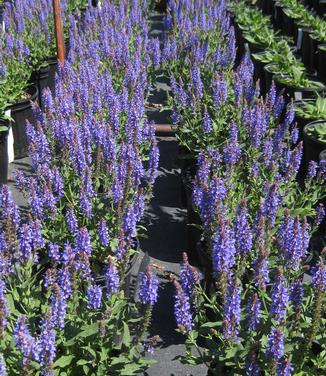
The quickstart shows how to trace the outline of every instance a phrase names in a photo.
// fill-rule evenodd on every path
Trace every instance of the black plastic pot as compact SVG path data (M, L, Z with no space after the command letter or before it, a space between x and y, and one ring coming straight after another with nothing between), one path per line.
M268 13L268 6L269 0L257 0L257 1L255 5L264 13Z
M317 59L317 74L320 80L326 81L326 44L324 44L318 46ZM325 48L325 50L321 49L321 47Z
M242 59L246 51L245 46L245 40L243 36L243 31L239 26L235 26L234 28L235 32L236 46L237 46L236 55L236 59L235 64L238 64Z
M48 85L52 93L53 95L55 91L55 76L57 71L58 65L58 61L56 56L53 57L52 57L48 60L49 66Z
M322 151L324 151L326 147L326 143L324 143L316 139L312 136L308 134L307 133L308 129L313 127L317 124L324 123L326 123L326 121L322 120L317 120L319 121L315 121L311 122L305 126L303 131L304 147L304 160L305 170L306 172L310 161L313 160L316 162L319 162L319 158Z
M274 6L275 2L270 0L264 0L265 6L265 10L266 14L273 16L274 12Z
M257 82L258 78L260 81L261 95L265 95L267 91L267 88L265 79L264 68L266 64L257 59L252 55L251 54L251 59L254 65L254 82Z
M139 256L140 248L139 242L137 238L137 252L134 254L133 255L129 261L124 276L124 289L125 295L128 299L131 295L132 279L132 272L134 267L137 262Z
M159 12L166 12L167 10L167 0L160 0L155 2L155 7L154 9Z
M280 81L280 76L276 75L273 75L273 79L275 83L276 87L278 91L284 90L284 98L287 104L288 103L293 99L296 100L306 99L310 99L315 98L317 94L321 94L326 92L326 86L324 86L320 88L309 88L295 87L287 85L287 84ZM314 81L316 77L307 75L307 79Z
M296 20L288 16L285 12L286 8L285 8L280 4L276 3L274 9L274 19L275 27L281 30L285 34L291 37L295 37L296 35L297 28L296 24Z
M0 131L0 185L5 184L7 183L8 179L8 150L7 152L8 146L7 148L8 143L7 143L9 131L9 121L1 120L0 118L0 126L4 126L8 128L8 131Z
M203 273L204 277L204 279L209 288L213 281L213 271L212 258L208 251L207 244L202 238L197 244L196 250L200 264L200 268Z
M39 101L41 108L42 106L42 95L43 89L49 86L48 83L50 68L49 64L48 66L44 67L39 70L32 73L31 79L36 85L38 89Z
M36 119L32 110L32 105L31 101L37 101L39 94L38 89L34 84L27 89L27 93L30 98L21 100L14 104L10 106L11 112L11 116L13 119L12 126L14 141L14 151L15 159L26 157L28 154L28 143L25 128L26 120L28 120L31 124L35 124Z
M295 39L297 37L297 33L298 27L296 21L297 23L297 20L288 16L284 11L284 8L282 11L282 16L283 22L282 29L285 34Z
M186 199L187 217L187 249L190 254L196 254L197 245L202 235L201 229L199 228L202 224L201 218L195 209L192 198L194 182L194 178L196 173L196 165L192 163L182 169L181 175L181 179Z
M307 28L302 28L302 33L300 51L301 57L304 64L307 65L310 61L310 40L309 36L311 32L311 29Z
M306 125L312 121L314 120L312 119L308 119L301 116L299 116L295 111L295 120L294 120L297 125L297 126L299 133L299 137L298 142L302 140L303 140L303 130ZM314 100L312 99L308 99L304 100L298 100L293 102L293 104L288 104L288 107L292 106L295 108L293 109L298 108L307 102L314 102Z
M191 166L195 166L197 161L195 155L190 152L189 149L183 146L179 145L178 148L178 152L176 160L177 165L178 165L181 170L180 189L180 198L182 207L185 208L187 207L187 198L186 187L184 183L185 170L189 168ZM193 176L194 177L195 176L195 172Z
M303 29L302 34L302 39L301 54L303 63L309 68L316 69L317 67L317 54L318 46L320 43L319 41L311 37L310 30L308 29Z
M280 3L276 2L274 2L274 0L270 2L272 2L274 3L272 15L271 21L273 25L273 27L277 29L281 29L282 22L281 11L282 7Z
M314 3L314 0L303 0L303 2L308 8L312 8Z
M326 10L326 0L313 0L313 5L314 9L318 15L323 16L325 16Z

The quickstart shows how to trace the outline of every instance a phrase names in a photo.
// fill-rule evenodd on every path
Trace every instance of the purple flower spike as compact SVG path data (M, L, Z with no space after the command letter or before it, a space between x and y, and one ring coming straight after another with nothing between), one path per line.
M91 240L90 239L89 233L86 227L84 227L79 229L76 239L75 244L75 248L77 253L81 254L83 253L90 257L92 252Z
M158 282L157 278L153 276L152 270L150 266L148 266L145 273L140 273L139 299L142 304L147 305L153 305L157 302L158 294L157 295L158 289Z
M204 133L208 134L209 133L212 131L212 121L207 111L204 112L203 121L203 129Z
M0 352L0 376L7 376L6 367L3 355Z
M194 91L197 98L200 99L203 95L203 83L202 83L200 70L198 66L195 66L192 71L191 74L191 81L194 88Z
M180 279L182 288L184 292L189 298L191 300L192 300L194 293L194 289L196 285L199 281L199 276L197 272L189 263L187 254L184 251L183 256L183 261L180 266Z
M17 205L15 203L12 198L12 196L8 186L7 185L3 185L1 190L0 193L0 219L4 219L8 221L16 226L18 226L20 222L20 219Z
M279 268L277 277L272 290L272 301L270 309L270 312L273 318L279 323L285 319L286 315L287 307L289 300L289 293L288 289L286 285L286 280L282 272Z
M7 300L6 295L5 286L4 282L0 279L0 325L0 336L2 336L5 329L7 325L8 321L7 322L7 317L9 313Z
M229 227L228 224L221 221L218 227L217 232L214 238L213 249L213 270L216 272L227 272L234 265L235 261L235 253L236 251L235 246L235 242L233 237L233 233Z
M108 298L110 298L112 294L116 293L119 289L120 285L120 279L118 271L114 265L114 261L112 257L109 257L109 263L105 273L105 279L107 294Z
M283 362L278 364L277 371L277 376L291 376L294 370L294 368L288 358Z
M232 339L236 338L239 332L240 316L241 312L240 301L241 301L240 296L240 289L237 282L236 278L232 277L229 284L225 298L224 309L223 334L224 338L228 339Z
M320 203L316 210L316 213L315 222L318 227L322 222L324 219L326 215L326 211L324 205Z
M261 307L261 303L257 294L254 294L254 295L251 300L247 307L248 321L248 326L249 330L251 330L255 331L260 321Z
M322 259L319 262L313 270L313 279L312 279L314 287L320 290L323 291L326 289L326 269Z
M314 161L313 160L309 162L308 170L307 175L308 178L314 178L316 176L317 172L318 164Z
M35 338L31 335L27 326L26 320L26 316L20 316L17 321L14 330L14 336L16 344L17 349L21 351L23 355L22 364L25 368L31 360L37 361L39 358L39 354L37 344Z
M256 358L256 354L253 354L251 357L251 361L246 366L246 376L259 376L260 374L260 368L258 364L257 363Z
M268 338L268 346L266 354L268 358L271 358L278 361L284 354L284 333L279 329L275 329L277 328L273 327L270 334Z
M78 224L74 209L72 208L74 207L69 207L67 210L65 217L68 230L73 234L74 234L77 232L78 228Z
M34 250L40 249L44 247L45 245L44 239L42 233L42 223L38 220L36 220L30 224L32 236L32 241Z
M109 245L109 238L108 227L105 220L102 218L101 218L98 225L98 232L100 244L105 247Z
M102 292L102 288L99 286L95 285L91 285L88 287L87 294L87 299L88 301L87 308L92 309L99 309L101 306Z
M184 293L180 284L175 280L174 285L176 289L174 311L177 324L180 330L184 332L188 332L192 330L193 324L192 318L191 307L188 296Z
M59 247L58 245L53 243L49 243L48 248L49 256L53 262L58 263L60 260L60 254Z
M65 293L56 282L53 285L53 292L50 299L51 301L52 315L51 320L51 324L53 328L57 327L61 330L63 329L65 324L64 321L66 316L67 308L67 303L65 297Z
M276 218L276 214L280 204L281 204L281 199L278 190L279 188L277 184L272 184L269 188L267 194L265 198L264 209L264 213L270 224L272 226L274 225Z
M238 130L237 125L233 123L230 128L230 131L229 140L227 144L224 149L224 159L225 163L232 166L235 165L239 158L241 153L241 150L238 141Z
M43 322L42 329L39 342L40 356L41 367L44 375L49 376L54 375L53 364L56 354L55 332L52 328L51 321L52 323L51 314L52 313L48 313L46 318Z
M253 266L254 264L254 273L256 281L256 286L264 290L266 287L266 285L269 281L268 257L268 255L266 251L263 246L260 246L259 251L258 257L254 261Z
M252 248L253 242L253 238L252 233L248 219L248 212L245 199L244 199L238 209L234 224L235 242L236 249L237 253L241 254L245 254L249 252Z
M20 228L19 227L18 238L18 242L19 254L20 256L25 262L31 258L32 250L32 235L30 227L26 224L22 224Z
M297 278L292 284L291 286L289 299L293 305L293 306L296 311L299 310L302 302L304 291L303 293L302 280L301 278Z

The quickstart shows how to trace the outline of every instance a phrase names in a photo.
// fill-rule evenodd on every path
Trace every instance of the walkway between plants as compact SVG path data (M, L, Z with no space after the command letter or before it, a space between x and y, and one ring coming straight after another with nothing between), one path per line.
M155 350L153 357L157 362L144 374L150 376L179 376L192 375L197 376L206 375L207 371L205 367L193 367L183 365L173 358L185 352L184 337L176 332L176 327L173 310L174 300L174 288L172 284L165 276L170 272L179 275L179 264L182 257L182 251L186 251L187 225L187 211L181 208L180 197L180 171L176 163L177 149L177 141L173 137L158 138L160 150L160 159L159 174L154 187L154 196L147 209L144 220L144 224L147 229L147 238L141 239L141 247L143 251L148 253L151 259L151 263L165 269L161 271L157 269L160 280L159 300L154 308L150 336L159 335L162 340Z

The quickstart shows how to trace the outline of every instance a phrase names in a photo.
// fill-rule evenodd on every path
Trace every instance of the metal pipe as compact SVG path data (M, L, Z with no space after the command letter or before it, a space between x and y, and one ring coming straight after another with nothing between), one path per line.
M54 25L55 29L56 44L57 50L57 57L61 65L65 64L64 63L65 56L64 49L64 45L63 30L62 25L61 4L61 0L53 0Z

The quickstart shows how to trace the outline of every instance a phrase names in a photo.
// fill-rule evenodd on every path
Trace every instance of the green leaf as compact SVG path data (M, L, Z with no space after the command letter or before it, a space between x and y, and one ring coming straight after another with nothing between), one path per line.
M85 359L81 359L75 364L80 365L84 365L89 364L89 361Z
M121 371L120 375L123 376L131 376L139 373L140 367L136 364L127 364Z
M97 322L86 326L83 326L81 329L81 333L76 337L86 338L91 336L97 333L98 333L99 327Z
M122 342L125 346L129 347L131 340L130 331L128 326L127 323L123 322L123 335Z
M68 355L70 356L63 356L58 359L54 364L54 367L64 368L70 365L75 356L71 355Z

